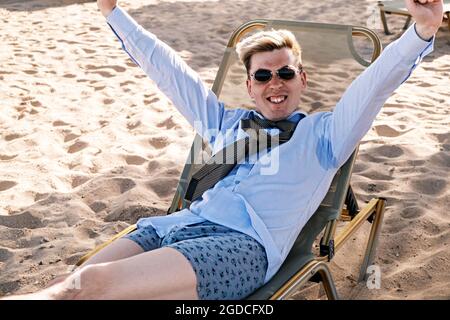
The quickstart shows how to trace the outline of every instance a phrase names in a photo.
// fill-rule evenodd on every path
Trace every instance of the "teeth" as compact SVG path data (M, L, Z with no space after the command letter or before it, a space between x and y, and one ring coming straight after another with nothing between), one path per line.
M278 104L284 101L286 97L287 96L276 96L278 97L271 96L273 97L269 97L269 101L273 103Z

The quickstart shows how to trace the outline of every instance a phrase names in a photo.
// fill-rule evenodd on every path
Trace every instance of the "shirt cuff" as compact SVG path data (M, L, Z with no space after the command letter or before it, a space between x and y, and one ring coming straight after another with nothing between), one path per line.
M397 43L397 49L400 54L406 59L410 61L415 61L419 56L420 60L434 50L434 45L435 37L434 35L430 41L426 41L419 37L416 31L414 23L401 37Z
M138 23L119 6L117 4L112 11L106 18L107 22L116 33L121 40L126 39L128 35L139 27Z

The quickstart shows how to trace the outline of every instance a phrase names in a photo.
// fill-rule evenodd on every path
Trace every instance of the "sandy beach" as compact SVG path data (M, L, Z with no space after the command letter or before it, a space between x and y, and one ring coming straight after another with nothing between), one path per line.
M57 275L68 272L82 255L142 217L166 214L195 132L158 88L130 59L98 10L95 1L57 0L37 0L33 1L3 0L0 4L0 215L0 295L28 293L42 288ZM410 77L388 100L361 144L351 183L360 205L376 196L387 197L387 208L374 264L381 269L381 288L372 289L356 281L365 244L368 226L356 234L337 255L331 265L339 294L345 299L450 299L450 175L450 32L444 22L437 35L434 52L427 56ZM214 0L130 0L119 2L139 23L174 48L208 85L212 85L227 42L234 29L246 21L257 18L284 19L372 26L385 46L400 36L405 18L398 16L388 16L392 36L384 34L378 19L376 1L302 1L286 0L282 4L272 1ZM314 286L295 295L292 299L314 299L323 293Z

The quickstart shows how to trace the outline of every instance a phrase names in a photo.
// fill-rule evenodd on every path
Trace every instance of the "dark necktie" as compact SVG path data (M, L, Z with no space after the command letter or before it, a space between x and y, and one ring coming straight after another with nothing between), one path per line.
M259 153L265 149L271 148L271 142L274 138L281 144L288 141L291 137L296 127L297 123L286 120L273 121L256 117L241 120L241 128L248 133L260 132L257 134L250 134L250 136L236 141L213 155L192 177L190 181L186 192L185 199L189 201L194 201L200 197L204 192L212 187L219 181L229 174L232 169L243 159L248 157L255 153ZM281 131L277 136L271 137L266 133L261 134L261 129L277 128Z

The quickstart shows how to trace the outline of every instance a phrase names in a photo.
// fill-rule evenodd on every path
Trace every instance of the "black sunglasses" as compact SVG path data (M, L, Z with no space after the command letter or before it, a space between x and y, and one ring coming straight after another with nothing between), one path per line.
M280 79L285 80L289 80L293 79L296 75L298 72L299 74L303 71L301 65L298 69L291 66L285 66L281 68L275 71L275 72ZM251 74L250 73L251 78L259 82L267 82L271 80L273 76L273 72L271 70L263 69L258 69L258 70Z

